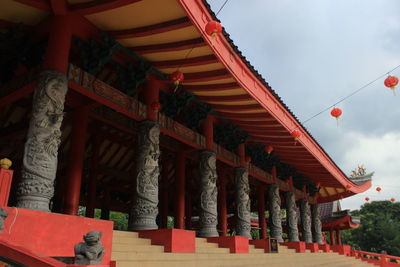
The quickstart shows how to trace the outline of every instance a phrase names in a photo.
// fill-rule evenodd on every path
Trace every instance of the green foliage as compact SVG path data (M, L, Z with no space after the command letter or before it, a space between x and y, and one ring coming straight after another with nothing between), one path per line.
M74 42L78 50L80 55L81 67L86 71L94 75L96 75L102 70L106 63L110 62L113 56L119 49L117 42L107 34L103 33L100 41L95 38L91 38L88 43L78 38L74 38Z
M125 213L113 211L110 211L110 221L114 221L114 230L127 230L128 226L128 221L129 215ZM85 217L86 209L86 207L80 206L79 207L78 212L78 216ZM94 219L100 219L101 217L101 209L95 209Z
M123 92L131 96L145 81L147 76L153 73L158 75L160 78L165 79L164 75L161 75L159 72L152 68L149 62L133 54L133 53L122 46L106 33L102 33L100 40L93 38L86 42L74 36L74 45L79 55L79 65L84 70L95 76L101 73L101 72L107 65L111 65L117 74L119 79L119 83L117 87ZM123 53L134 60L134 63L122 57L117 60L119 53ZM119 62L126 62L124 64Z
M160 94L160 102L162 106L162 108L161 112L165 114L167 116L171 118L175 118L176 117L189 106L189 104L193 101L194 97L192 94L183 90L177 90L170 94L167 94L161 91Z
M357 229L350 229L342 232L342 239L344 243L351 245L355 248L365 251L379 253L384 250L389 255L400 256L400 203L392 203L389 201L372 201L374 202L364 204L359 211L352 212L353 215L361 217L361 226Z
M265 152L265 147L264 145L259 143L255 143L255 144L248 146L246 146L246 155L250 157L251 157L252 161L253 164L257 166L257 167L269 172L273 166L277 166L280 162L281 160L275 153L271 153L269 154Z
M227 149L231 151L235 151L238 147L240 144L244 143L249 136L246 132L242 130L237 126L230 121L227 120L225 121L215 125L214 128L214 139L216 143L221 145Z

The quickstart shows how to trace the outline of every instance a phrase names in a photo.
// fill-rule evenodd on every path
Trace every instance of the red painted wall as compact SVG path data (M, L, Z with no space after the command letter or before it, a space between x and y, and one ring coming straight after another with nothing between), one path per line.
M111 258L112 244L113 222L95 219L52 213L43 212L17 208L9 207L3 207L9 215L5 221L5 228L0 235L0 239L25 248L46 256L70 257L74 257L74 245L83 241L83 235L90 231L99 231L103 233L102 242L105 249L105 255L102 264L109 264Z

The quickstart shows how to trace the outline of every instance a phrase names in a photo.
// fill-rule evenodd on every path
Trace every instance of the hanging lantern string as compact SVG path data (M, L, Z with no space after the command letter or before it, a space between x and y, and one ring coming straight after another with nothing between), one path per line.
M354 95L367 87L372 84L384 77L388 75L392 72L400 67L400 65L397 65L397 66L390 70L384 74L383 74L354 91L348 95L340 99L340 100L326 108L307 119L302 122L302 124L304 124L308 122L318 116L334 107L340 103L346 100Z
M216 15L217 17L218 15L222 10L225 6L229 0L225 0L225 1L217 12Z
M179 70L181 67L183 63L189 56L194 49L195 48L195 44L187 53L184 58L184 59L180 65L178 66L176 71L180 71ZM225 0L225 1L220 8L216 14L216 16L221 12L229 0Z

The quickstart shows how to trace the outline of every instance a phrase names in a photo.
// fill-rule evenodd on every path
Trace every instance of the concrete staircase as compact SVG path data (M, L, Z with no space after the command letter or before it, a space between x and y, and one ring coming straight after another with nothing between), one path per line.
M259 249L250 244L249 254L230 254L228 248L219 248L217 243L209 243L203 238L196 238L196 253L164 253L164 246L151 245L151 241L148 239L139 238L137 233L131 232L114 231L113 237L112 256L112 260L116 261L116 267L203 267L255 267L259 266L284 267L319 267L350 267L375 266L352 257L348 257L331 252L329 253L297 253L293 250L283 246L279 246L279 253L275 254L265 253L263 249Z

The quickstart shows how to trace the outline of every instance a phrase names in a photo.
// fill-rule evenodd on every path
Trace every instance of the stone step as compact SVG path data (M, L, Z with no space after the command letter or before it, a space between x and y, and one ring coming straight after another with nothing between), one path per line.
M153 252L149 253L135 252L113 252L113 259L118 260L143 260L148 259L157 260L161 259L168 260L206 260L204 259L213 260L241 260L250 261L255 259L254 254L231 254L227 253L223 254L201 253L157 253ZM328 261L335 262L339 262L345 260L351 259L351 258L340 256L330 256L326 257L318 256L316 257L312 255L308 254L297 254L295 255L282 257L282 255L276 254L269 254L258 254L256 258L261 260L265 260L269 262L281 262L287 260L292 260L294 259L299 262L304 261L323 262Z
M121 252L164 252L164 248L163 246L151 245L140 245L120 244L113 244L112 249L112 251L113 253L118 251Z
M323 261L319 260L306 260L286 259L282 258L276 261L268 261L260 259L255 259L253 256L252 258L246 259L239 261L237 259L227 260L217 260L213 259L207 260L190 260L180 259L176 260L156 259L151 259L137 260L127 261L121 260L117 262L117 267L139 266L144 267L154 267L158 266L169 267L193 267L201 267L205 266L210 267L221 267L225 266L234 267L260 267L265 266L278 267L316 267L322 264L325 266L340 267L363 266L362 262L358 265L353 262L348 262L346 258L344 260L338 261L333 262L328 260Z
M130 237L139 238L139 234L137 232L125 231L114 230L113 232L113 236L114 238L117 237Z
M149 239L140 238L128 237L114 237L112 243L115 244L123 244L140 245L151 245L151 240Z

